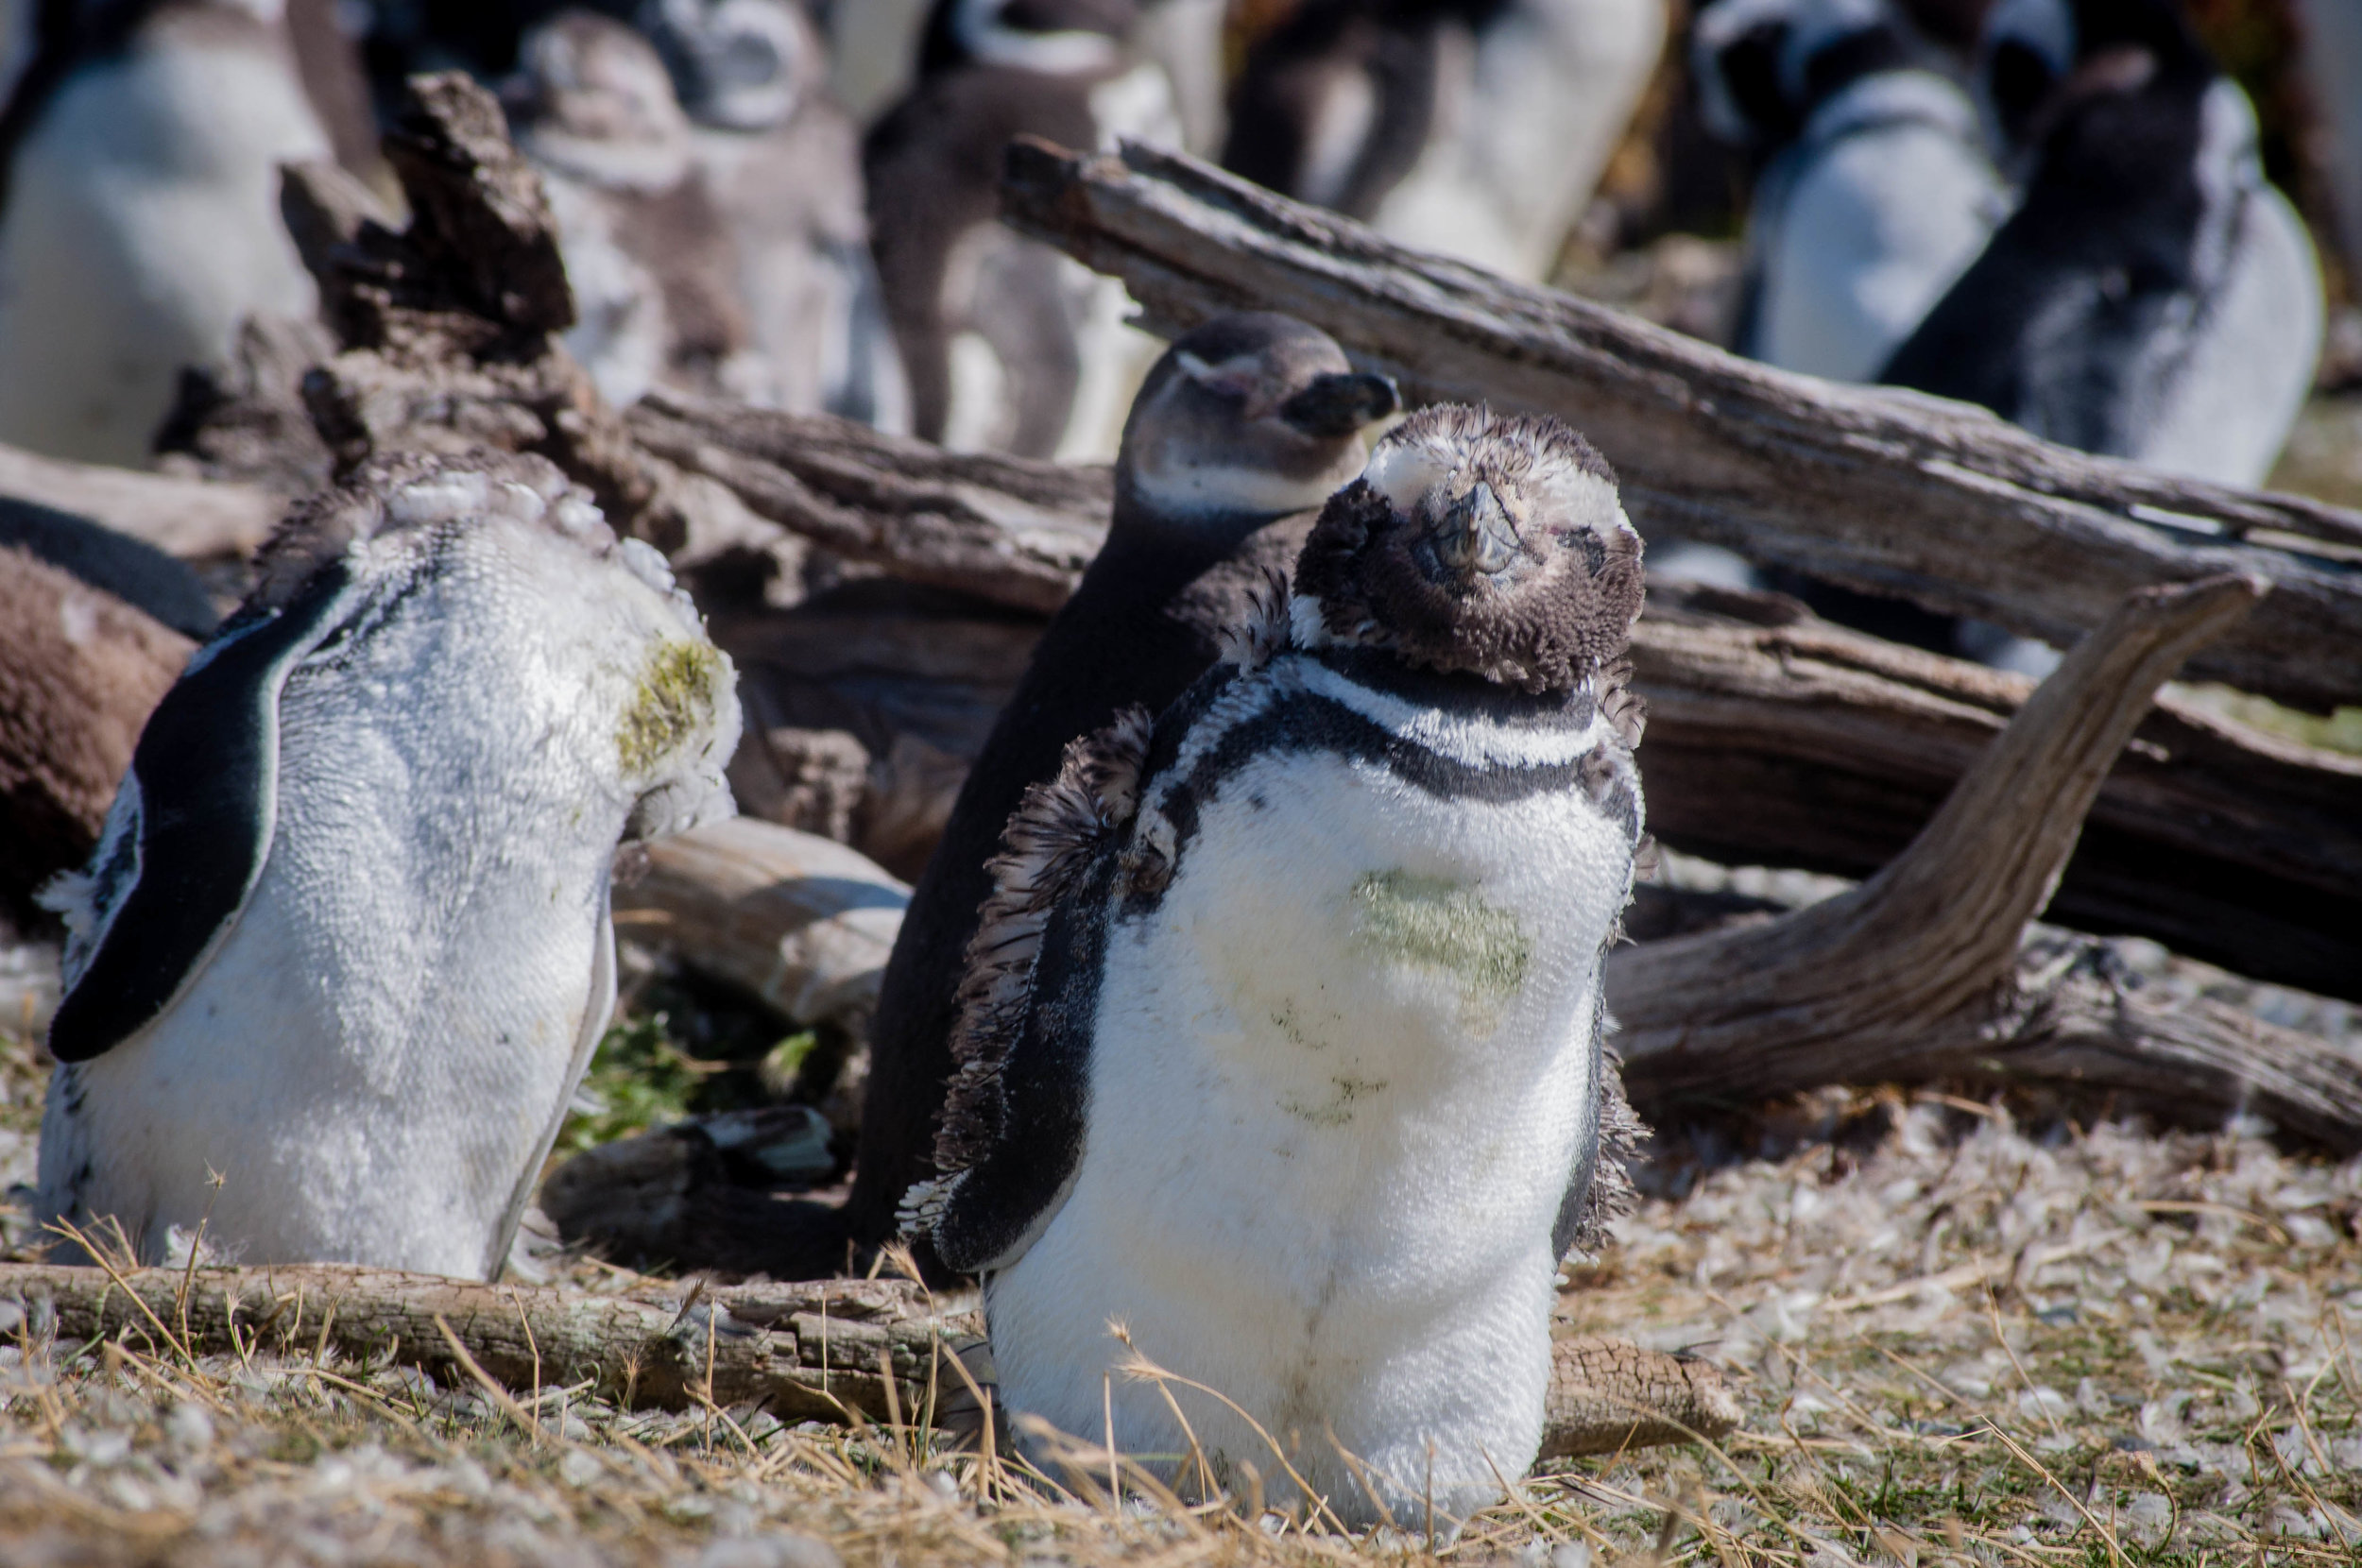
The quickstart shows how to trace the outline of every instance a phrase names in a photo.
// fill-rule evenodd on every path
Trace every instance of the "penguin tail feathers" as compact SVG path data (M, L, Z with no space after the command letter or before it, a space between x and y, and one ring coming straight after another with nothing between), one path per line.
M1007 1116L1001 1075L1031 1012L1035 967L1053 912L1082 880L1097 856L1111 845L1136 811L1153 723L1147 710L1137 706L1122 711L1109 726L1069 743L1059 772L1052 780L1031 786L1004 829L1001 852L989 863L994 884L967 949L950 1048L956 1065L936 1135L935 1163L944 1177L917 1185L904 1202L905 1221L931 1229L964 1172L982 1161L999 1142Z

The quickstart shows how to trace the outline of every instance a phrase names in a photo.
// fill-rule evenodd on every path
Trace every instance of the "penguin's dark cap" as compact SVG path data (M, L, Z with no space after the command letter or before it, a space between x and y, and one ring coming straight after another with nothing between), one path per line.
M1862 76L1914 64L1904 26L1887 0L1718 0L1698 18L1691 40L1692 76L1698 86L1701 114L1708 129L1725 144L1769 155L1796 139L1817 105Z
M1975 83L1992 133L2006 149L2022 154L2037 148L2081 105L2106 95L2137 93L2164 74L2202 82L2220 74L2175 0L2000 0L1986 18L1978 50Z
M1362 476L1327 502L1296 564L1292 615L1296 641L1305 646L1344 643L1383 648L1412 664L1538 692L1571 689L1623 655L1643 600L1642 542L1623 513L1613 471L1592 444L1562 421L1547 417L1500 418L1475 406L1438 405L1412 415L1378 443Z
M1291 317L1268 313L1241 313L1215 317L1178 338L1151 370L1133 404L1117 462L1118 484L1138 514L1175 522L1206 518L1274 517L1316 507L1361 469L1364 432L1397 412L1400 399L1391 379L1357 370L1326 333Z

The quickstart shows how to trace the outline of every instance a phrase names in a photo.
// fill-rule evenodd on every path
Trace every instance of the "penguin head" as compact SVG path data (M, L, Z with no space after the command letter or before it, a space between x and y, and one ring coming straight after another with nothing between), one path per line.
M2220 74L2174 0L1999 0L1987 16L1978 44L1975 83L1990 137L2005 154L2022 156L2033 151L2080 107L2106 95L2137 93L2166 72L2202 84Z
M1702 116L1713 136L1733 146L1768 155L1797 138L1817 103L1868 70L1908 64L1910 53L1905 26L1886 0L1718 0L1700 14L1692 32L1692 74L1698 85Z
M1300 645L1354 644L1387 649L1409 663L1540 692L1578 686L1624 652L1643 597L1642 544L1621 507L1615 476L1599 451L1570 427L1549 417L1501 417L1466 405L1438 405L1416 412L1378 442L1361 479L1329 499L1297 562L1292 617Z
M1364 431L1399 409L1395 384L1384 376L1356 372L1339 346L1324 332L1292 317L1267 313L1240 313L1215 317L1178 338L1151 369L1128 417L1117 462L1118 489L1135 504L1127 512L1172 522L1211 518L1275 517L1316 507L1361 469Z
M579 722L540 743L572 756L583 777L623 810L625 840L655 839L735 813L724 770L738 741L742 721L732 663L708 638L698 612L658 552L638 538L618 538L590 497L544 458L479 452L454 457L404 452L367 463L347 485L299 503L257 557L257 586L233 620L196 658L201 662L241 629L336 596L317 646L320 656L402 625L423 584L462 572L501 584L504 594L539 600L556 633L533 657L565 665L518 673L520 679L558 677L570 682Z
M796 0L643 0L637 16L640 28L653 41L670 71L682 106L698 124L742 132L764 131L785 123L817 86L826 71L821 44L811 21Z
M1094 76L1111 71L1122 62L1122 43L1138 21L1139 7L1135 0L936 0L921 46L920 68L922 76L967 65L998 66L1053 76Z
M688 124L663 62L650 43L624 23L588 12L571 11L533 29L520 44L520 72L504 93L521 144L530 156L564 174L605 188L668 190L687 175L691 157Z

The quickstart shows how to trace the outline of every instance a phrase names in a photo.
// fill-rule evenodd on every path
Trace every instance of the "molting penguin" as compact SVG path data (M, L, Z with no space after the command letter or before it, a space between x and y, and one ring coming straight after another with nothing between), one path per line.
M1018 237L997 222L1003 148L1018 134L1040 135L1068 147L1111 146L1118 135L1170 145L1181 140L1169 87L1155 67L1132 62L1121 42L1137 19L1134 0L939 0L924 36L918 83L870 132L864 151L873 250L910 383L914 433L958 450L1001 450L1027 456L1104 456L1155 346L1125 325L1121 285L1091 274L1050 247Z
M1251 46L1231 93L1225 166L1275 190L1368 221L1390 238L1530 281L1546 278L1568 227L1589 196L1659 60L1667 26L1665 0L1309 0Z
M592 503L543 460L486 456L389 459L300 509L264 553L256 593L192 661L147 724L89 868L50 899L67 919L66 992L47 1037L59 1065L45 1112L38 1167L40 1217L120 1226L143 1260L163 1257L177 1234L251 1262L342 1260L471 1277L494 1274L615 997L608 871L619 840L658 837L729 812L722 769L738 735L732 672L653 550L613 536Z
M1693 68L1708 127L1720 138L1765 160L1750 205L1738 351L1775 366L1840 381L1870 381L1977 256L2008 211L2009 196L1982 144L1976 109L1965 91L1929 62L1885 0L1721 0L1703 13L1692 39Z
M1079 743L1012 821L961 993L960 1068L937 1144L942 1175L913 1189L906 1215L951 1266L979 1272L1001 1392L1017 1415L1140 1456L1206 1452L1220 1475L1281 1470L1247 1418L1285 1447L1288 1465L1348 1522L1466 1514L1498 1499L1540 1444L1556 1269L1570 1246L1591 1246L1630 1190L1620 1172L1634 1126L1603 1048L1602 962L1630 894L1641 828L1636 709L1620 658L1642 602L1641 549L1603 460L1559 422L1442 406L1419 412L1379 442L1361 479L1330 499L1304 549L1293 586L1235 629L1226 658L1153 724L1137 711ZM1146 1358L1238 1404L1126 1377L1115 1323Z
M645 0L639 24L661 51L693 127L690 145L735 250L736 286L756 352L729 390L745 401L796 412L827 411L899 434L909 429L909 391L871 253L857 129L827 90L827 62L818 31L796 0Z
M80 460L143 466L184 367L223 362L242 319L258 312L309 314L316 290L278 216L279 164L330 157L330 141L300 78L280 0L143 0L118 6L77 0L25 74L0 129L8 182L0 223L0 441Z
M1884 369L1882 381L1978 403L2052 441L2220 483L2253 484L2264 478L2308 391L2323 328L2320 282L2311 244L2291 207L2263 179L2251 106L2209 57L2171 0L2003 0L1987 18L1977 79L2003 142L2031 161L2020 207Z
M889 1236L905 1189L927 1172L933 1127L953 1065L950 1048L964 956L993 882L986 862L1027 788L1053 777L1066 742L1108 722L1125 704L1167 705L1217 657L1219 629L1240 615L1247 590L1292 560L1318 506L1362 468L1364 429L1397 407L1391 383L1356 372L1326 334L1286 316L1249 313L1214 318L1179 338L1152 370L1129 418L1116 468L1116 500L1107 540L1049 627L963 786L940 843L916 884L881 988L849 1218L855 1240L871 1244Z

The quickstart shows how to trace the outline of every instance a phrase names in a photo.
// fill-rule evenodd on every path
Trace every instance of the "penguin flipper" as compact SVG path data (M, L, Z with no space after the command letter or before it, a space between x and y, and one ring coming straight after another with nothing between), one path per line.
M348 596L349 575L342 562L331 562L287 605L241 613L197 653L148 719L87 872L60 878L46 900L68 917L67 991L49 1026L48 1049L62 1064L92 1060L160 1017L197 977L234 926L265 865L275 829L280 698L289 673L335 625Z
M1630 1105L1622 1082L1619 1057L1602 1042L1595 1065L1596 1094L1590 1135L1586 1136L1552 1229L1553 1256L1563 1260L1575 1251L1595 1255L1606 1244L1608 1224L1635 1208L1639 1196L1630 1175L1630 1166L1649 1130Z
M593 973L562 1087L530 1158L524 1163L487 1252L482 1278L496 1281L509 1265L521 1223L585 1074L613 1013L618 992L610 887L601 888Z
M900 1208L904 1231L931 1238L945 1264L971 1273L1008 1266L1056 1215L1080 1164L1099 957L1104 946L1107 895L1118 869L1117 844L1136 810L1152 725L1146 710L1135 706L1105 729L1070 743L1057 776L1030 788L1004 832L1002 851L991 864L995 884L967 951L951 1050L956 1065L938 1128L934 1163L943 1175L915 1185Z

